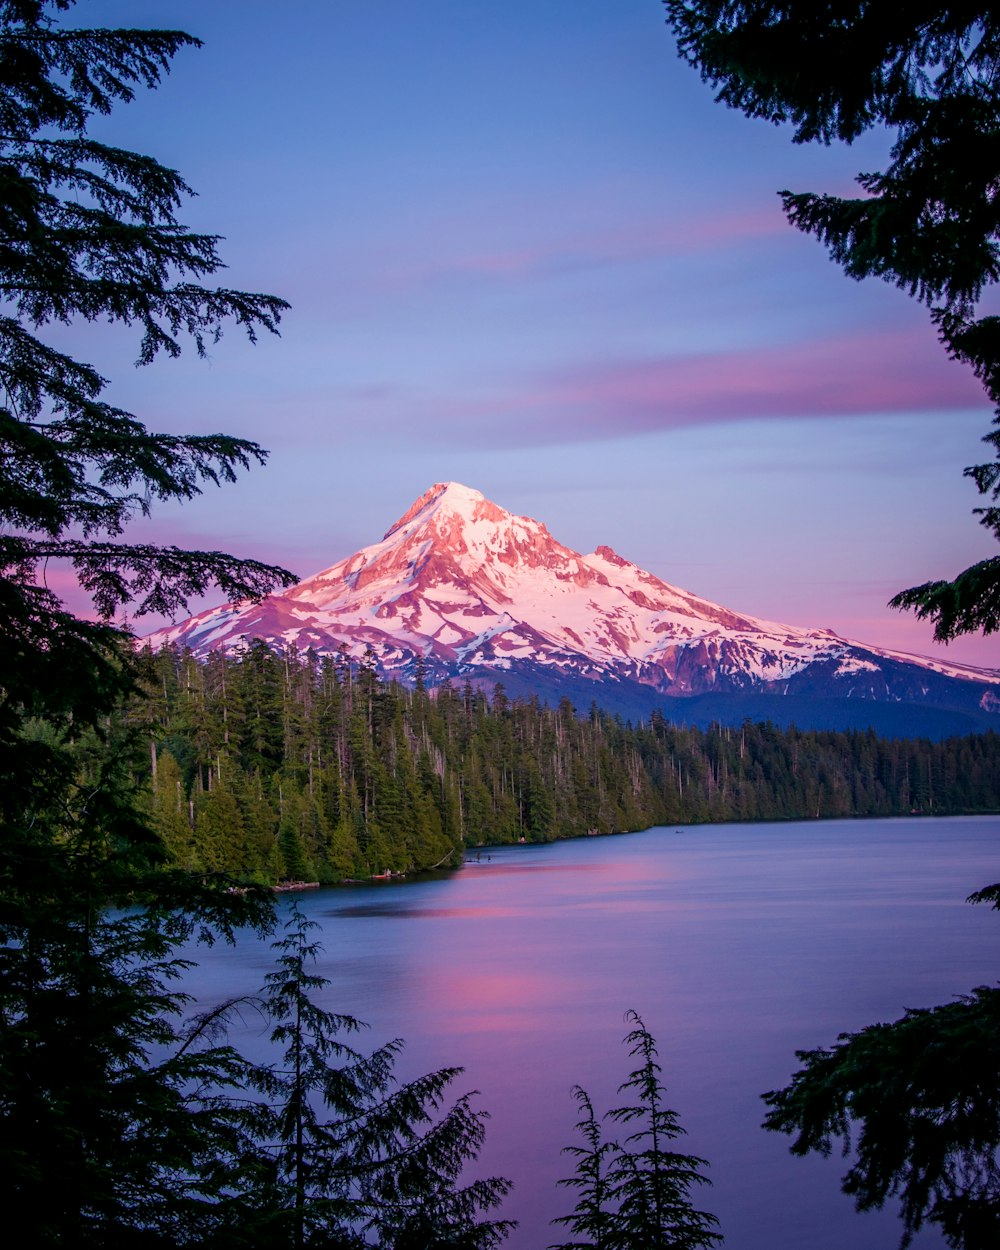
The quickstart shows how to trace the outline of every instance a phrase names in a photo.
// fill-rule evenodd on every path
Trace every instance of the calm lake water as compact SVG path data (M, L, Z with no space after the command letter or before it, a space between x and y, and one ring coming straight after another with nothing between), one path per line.
M538 1250L567 1235L548 1221L571 1210L575 1196L554 1183L573 1169L559 1150L575 1141L572 1085L584 1085L600 1110L615 1105L615 1089L629 1070L623 1013L636 1008L657 1039L671 1100L689 1134L680 1147L710 1160L713 1185L698 1194L699 1204L719 1216L728 1250L886 1250L899 1242L895 1214L857 1215L838 1187L844 1161L792 1158L785 1137L761 1131L761 1092L786 1084L796 1065L794 1051L832 1043L837 1035L1000 979L1000 915L963 902L969 893L1000 878L1000 817L659 828L628 835L490 850L458 872L440 879L319 891L299 896L301 907L323 927L321 973L332 980L324 1004L370 1022L372 1045L399 1035L407 1040L401 1076L459 1063L466 1069L455 1092L478 1089L480 1106L492 1113L479 1171L509 1176L516 1186L504 1212L522 1222L508 1244L514 1250ZM204 953L194 989L207 1001L254 989L268 969L267 944L249 940ZM915 1245L936 1250L941 1240L926 1234ZM248 1019L245 1044L260 1044Z

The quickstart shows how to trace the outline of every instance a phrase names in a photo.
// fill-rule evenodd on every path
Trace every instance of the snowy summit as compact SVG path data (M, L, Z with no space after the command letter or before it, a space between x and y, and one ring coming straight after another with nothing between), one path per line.
M438 482L412 504L380 540L258 605L223 605L150 635L150 646L177 644L202 654L216 648L232 649L255 637L271 644L360 657L370 647L384 675L412 681L418 661L429 684L447 677L513 684L517 691L541 687L548 694L570 679L579 702L581 681L598 702L607 683L673 698L713 693L745 691L890 701L941 700L944 682L949 704L997 712L1000 674L862 646L823 630L807 630L740 614L661 581L604 546L585 556L559 543L539 521L509 513L467 485Z

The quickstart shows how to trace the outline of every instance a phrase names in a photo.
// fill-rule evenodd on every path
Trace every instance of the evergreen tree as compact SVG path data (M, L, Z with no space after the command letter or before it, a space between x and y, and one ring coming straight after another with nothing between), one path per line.
M194 844L197 868L202 871L212 873L228 873L243 879L250 875L245 846L245 833L239 804L228 786L217 780L209 790L198 793L195 800Z
M281 863L281 878L286 881L299 882L307 880L309 876L309 869L302 841L294 814L286 812L279 825L278 847Z
M150 736L153 756L175 756L199 813L206 789L227 788L238 801L242 836L232 840L220 829L221 857L205 856L218 869L272 882L284 873L278 841L311 879L327 882L385 872L406 872L459 863L467 845L555 838L704 820L800 819L830 816L987 811L1000 807L1000 739L994 734L942 742L880 740L873 734L788 730L747 722L739 728L677 729L659 718L651 725L625 726L595 709L585 722L570 715L568 704L555 710L518 701L495 712L484 699L461 698L452 732L427 693L364 677L371 694L371 726L359 698L350 705L332 667L287 650L279 657L260 643L226 662L226 687L206 679L209 668L170 649L149 660L148 684L156 696L132 710L137 727ZM281 719L281 686L295 691L301 713ZM260 723L277 725L264 753L255 746ZM154 812L161 782L150 776ZM274 714L260 715L254 690ZM227 726L229 748L221 747L220 726Z
M608 1157L616 1148L615 1143L604 1139L601 1121L597 1119L589 1096L579 1085L572 1090L583 1114L576 1126L586 1145L564 1147L563 1152L576 1158L577 1166L572 1176L558 1181L560 1185L576 1189L580 1193L573 1214L556 1218L553 1223L566 1225L578 1240L551 1246L550 1250L606 1250L614 1225L614 1215L609 1206Z
M861 1211L881 1207L892 1198L899 1198L904 1247L926 1222L937 1227L953 1250L992 1250L1000 1241L1000 988L980 987L955 1001L932 1009L910 1010L894 1023L873 1025L853 1034L842 1034L835 1046L796 1053L803 1065L786 1088L764 1095L770 1109L764 1127L793 1135L792 1152L830 1154L834 1140L841 1139L846 1153L854 1146L854 1158L841 1183ZM970 902L989 902L1000 909L1000 884L971 895Z
M231 934L235 923L263 924L271 917L269 904L251 895L227 896L165 866L163 844L146 828L129 775L131 752L113 736L109 742L85 741L77 748L74 775L61 787L57 811L48 792L22 818L35 820L40 852L13 866L6 856L0 924L4 945L0 955L0 1148L7 1218L26 1243L43 1247L184 1245L206 1240L225 1216L229 1177L239 1172L250 1139L244 1112L211 1092L242 1079L244 1065L230 1049L215 1044L210 1020L187 1027L180 1020L187 1001L176 982L187 965L176 949L202 932ZM52 736L52 728L41 722L33 730L40 737ZM49 855L44 839L59 851Z
M682 56L718 89L717 99L751 116L793 125L795 142L851 142L870 129L884 126L895 137L886 169L859 175L860 197L782 191L784 211L795 226L818 237L851 278L883 277L927 305L947 354L973 368L995 408L994 428L985 438L994 459L965 469L987 502L977 510L982 524L1000 541L1000 317L988 311L1000 274L1000 200L996 193L998 137L1000 133L1000 19L994 4L898 3L893 0L837 0L819 5L810 0L663 0ZM1000 631L1000 555L967 568L952 581L934 581L900 593L890 602L935 622L935 638L946 641L962 633Z
M705 1160L671 1150L669 1145L684 1133L676 1113L666 1106L655 1042L636 1012L630 1010L625 1018L635 1026L624 1039L631 1057L642 1061L617 1091L631 1095L633 1102L609 1111L605 1118L634 1129L621 1141L605 1141L588 1096L578 1087L574 1092L585 1114L578 1125L587 1145L568 1149L579 1160L575 1175L562 1182L579 1190L581 1195L573 1214L556 1220L587 1240L567 1242L549 1250L702 1250L722 1243L715 1217L695 1208L690 1197L691 1187L710 1183L702 1172Z
M642 1062L619 1088L619 1094L627 1093L635 1100L608 1113L611 1121L634 1128L616 1150L609 1176L609 1185L616 1208L614 1228L606 1243L611 1250L655 1250L692 1250L721 1243L715 1217L694 1208L688 1194L692 1187L709 1183L702 1172L706 1160L671 1150L669 1144L685 1133L675 1112L666 1105L655 1043L638 1014L632 1011L625 1017L635 1025L626 1038L630 1056Z
M258 325L274 331L284 303L273 297L205 287L185 279L209 276L221 267L215 237L189 232L176 219L176 208L190 190L180 176L152 159L97 142L86 135L89 119L133 98L137 86L156 87L177 51L198 41L177 31L59 29L53 17L73 7L73 0L6 0L0 6L0 169L4 246L0 262L0 290L9 311L0 320L0 358L6 395L0 418L4 452L0 466L0 514L5 528L0 546L7 610L25 645L45 643L66 620L52 596L33 581L37 566L48 559L67 559L105 618L129 602L135 615L184 608L188 596L216 583L230 598L259 596L285 577L280 570L223 555L117 542L130 517L149 510L151 499L191 499L207 484L234 480L237 470L266 455L256 444L227 436L176 436L151 433L134 417L101 398L108 383L92 368L47 345L38 333L49 322L112 320L141 328L139 363L149 363L161 350L175 357L186 333L201 354L230 318L254 336ZM70 643L82 664L107 640L106 632L70 622Z
M160 753L156 777L152 781L152 800L150 819L153 828L163 842L173 862L184 869L194 869L197 864L193 835L189 814L189 806L180 769L172 753L166 750Z
M266 455L256 444L222 435L159 435L105 398L107 383L95 369L45 341L46 325L109 321L140 329L139 363L177 354L186 336L201 353L230 319L250 333L275 329L284 304L272 297L199 285L221 267L215 237L186 231L175 213L188 189L180 176L148 157L97 142L87 135L89 120L159 83L176 52L198 41L178 31L70 29L57 24L74 0L0 0L0 290L4 306L0 323L0 621L5 645L0 649L0 1023L0 1154L10 1223L33 1246L189 1244L226 1205L225 1166L239 1137L227 1110L199 1100L206 1079L222 1083L235 1071L231 1054L199 1056L197 1041L178 1032L175 943L245 920L264 924L270 910L257 895L237 895L168 867L162 842L148 827L133 781L138 760L116 727L116 710L140 677L127 634L106 622L127 603L135 613L173 611L214 583L229 597L259 596L291 575L249 560L121 541L129 520L159 500L187 500ZM51 560L68 561L103 620L78 621L46 587L39 569ZM153 1059L163 1048L174 1060Z
M483 1138L483 1115L472 1110L467 1095L440 1114L445 1092L461 1069L445 1069L397 1087L392 1069L402 1044L395 1040L366 1056L341 1039L362 1027L354 1017L327 1011L315 999L329 982L311 970L322 950L308 935L315 926L294 905L282 938L275 942L278 966L266 979L264 1007L274 1022L272 1041L285 1047L282 1062L261 1072L260 1079L270 1101L272 1134L266 1149L272 1161L269 1193L259 1205L264 1227L254 1230L254 1244L291 1246L298 1250L311 1246L363 1246L371 1234L385 1250L410 1250L451 1247L455 1250L488 1250L507 1237L509 1221L481 1219L481 1213L494 1208L510 1187L498 1177L459 1185L461 1170L476 1157Z

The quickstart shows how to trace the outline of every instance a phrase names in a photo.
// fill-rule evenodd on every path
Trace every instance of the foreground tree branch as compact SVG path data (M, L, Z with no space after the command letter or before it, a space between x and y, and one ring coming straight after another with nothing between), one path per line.
M877 277L892 283L928 307L946 353L975 371L994 409L993 428L983 437L992 459L965 469L988 503L976 511L982 524L1000 542L1000 320L983 309L1000 279L1000 18L991 4L897 3L892 0L838 0L818 5L809 0L663 0L680 55L717 91L716 99L753 117L793 127L793 142L850 143L872 128L886 127L893 136L889 163L883 171L858 173L861 195L851 198L811 192L780 192L787 217L798 228L817 237L851 278ZM1000 557L975 564L950 582L934 581L903 591L889 602L934 622L936 639L946 642L962 634L1000 630Z

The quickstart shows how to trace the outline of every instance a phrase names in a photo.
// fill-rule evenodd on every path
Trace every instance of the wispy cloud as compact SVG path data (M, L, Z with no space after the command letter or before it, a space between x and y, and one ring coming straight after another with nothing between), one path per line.
M984 393L970 372L955 364L921 332L889 331L746 350L730 350L673 356L600 361L556 370L477 397L453 398L442 404L431 419L478 443L496 438L534 444L586 441L717 423L763 419L806 419L845 416L985 409Z
M774 346L766 349L723 351L659 359L615 362L583 368L552 378L551 394L564 402L578 402L597 409L632 412L643 425L648 420L674 422L765 417L797 417L901 411L924 411L984 404L983 392L969 372L948 361L942 351L927 351L927 336L904 331Z

